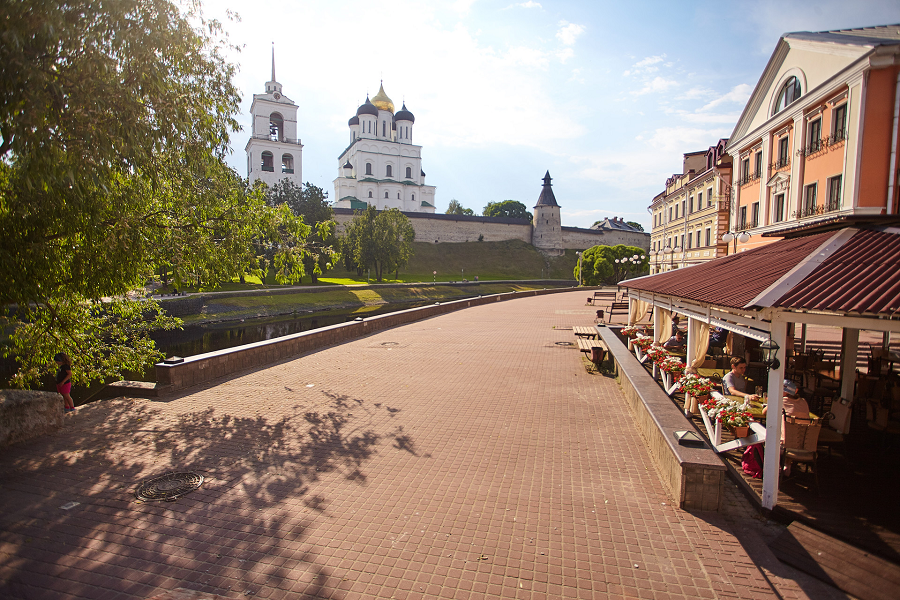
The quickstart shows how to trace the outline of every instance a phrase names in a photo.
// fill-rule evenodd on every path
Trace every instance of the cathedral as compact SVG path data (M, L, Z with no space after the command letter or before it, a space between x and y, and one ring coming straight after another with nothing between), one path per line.
M335 192L335 208L364 209L371 204L380 210L395 208L405 212L435 213L435 186L425 185L425 175L421 165L421 146L413 145L413 130L415 119L404 103L398 112L381 84L378 94L360 106L348 123L350 131L350 144L338 157L338 177L334 180Z

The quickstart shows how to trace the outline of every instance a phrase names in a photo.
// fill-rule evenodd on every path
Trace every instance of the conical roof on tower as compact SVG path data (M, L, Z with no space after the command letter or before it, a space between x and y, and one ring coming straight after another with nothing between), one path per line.
M378 109L387 111L393 114L395 109L393 102L386 94L383 88L383 81L380 85L379 91L371 100L372 104L376 106Z
M552 190L551 178L548 169L543 179L543 187L537 203L534 207L541 206L553 206L557 207L559 206L555 198L555 196Z

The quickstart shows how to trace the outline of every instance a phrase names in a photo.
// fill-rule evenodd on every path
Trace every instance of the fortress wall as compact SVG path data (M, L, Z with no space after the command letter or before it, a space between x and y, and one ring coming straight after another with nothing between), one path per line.
M620 244L638 247L648 251L650 247L650 235L645 233L608 230L585 229L569 227L562 227L563 248L570 249L584 250L596 245L607 245L612 246Z
M404 212L414 227L416 234L416 241L433 243L470 242L478 241L479 236L483 236L483 241L494 242L516 239L531 244L533 228L529 222L522 219L518 219ZM623 244L650 250L650 234L608 230L585 229L572 227L562 227L562 249L584 250L596 245L612 245ZM353 219L353 210L336 208L334 212L338 232L343 234L344 226Z

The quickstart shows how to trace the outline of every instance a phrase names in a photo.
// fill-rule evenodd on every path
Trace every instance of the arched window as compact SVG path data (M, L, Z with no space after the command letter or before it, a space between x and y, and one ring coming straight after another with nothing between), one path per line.
M294 163L293 158L291 154L283 154L282 159L282 173L293 174L294 172Z
M382 136L385 137L386 135L386 122L384 121L382 121Z
M415 196L413 193L411 196L412 201L415 201Z
M780 112L794 101L800 98L802 92L800 83L797 77L791 76L785 83L779 92L778 99L773 112L773 115Z
M400 198L400 194L398 191L397 195L398 201Z
M386 168L386 176L388 177L392 177L392 167L391 165L387 165Z
M388 199L389 197L389 195L387 191L385 191L384 196L385 199Z
M372 175L372 164L367 162L366 165L365 174L368 175Z
M274 172L274 158L272 153L268 151L264 151L261 156L262 160L261 168L263 171Z
M406 167L406 175L405 175L407 179L411 179L411 167Z
M368 191L368 196L369 198L373 198L373 193L370 189L370 191Z
M275 141L283 141L284 129L283 118L280 113L275 112L270 115L269 136L270 140Z

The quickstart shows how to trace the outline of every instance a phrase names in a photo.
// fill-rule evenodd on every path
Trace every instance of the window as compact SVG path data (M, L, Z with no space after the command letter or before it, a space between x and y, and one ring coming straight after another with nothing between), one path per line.
M739 214L739 230L743 230L747 229L747 206L741 206Z
M691 249L692 247L693 236L693 232L689 232L688 236L687 237L687 249Z
M787 135L778 140L778 159L775 166L776 169L781 168L788 165L790 161L789 142L789 137Z
M681 240L680 243L681 250L684 251L685 242L685 238L684 234L682 234L680 240Z
M763 157L761 150L756 152L755 157L755 177L758 178L762 177L763 165L762 161Z
M673 208L671 207L669 207L669 221L672 221L673 219Z
M366 165L365 174L367 175L371 175L373 174L372 169L372 164L367 162Z
M701 210L703 207L703 192L698 192L697 210Z
M688 205L688 210L689 214L694 212L694 197L690 195Z
M411 196L411 200L414 201L415 201L415 196L413 193Z
M707 190L707 206L710 207L713 205L712 197L713 195L713 189L714 188L710 187Z
M411 167L406 167L406 172L405 176L407 179L411 179Z
M400 194L398 191L397 195L397 199L400 200Z
M391 165L387 165L386 168L386 177L392 177L392 167Z
M780 222L784 220L784 212L785 194L781 193L775 195L773 210L773 215L772 222L775 223Z
M777 102L773 111L773 115L778 113L796 100L799 99L802 93L800 82L797 78L792 76L785 83L780 90Z
M826 210L827 212L840 210L841 206L841 194L842 176L838 175L828 180L828 196Z
M386 122L384 121L382 121L382 136L385 137L386 135Z
M821 126L822 122L820 117L809 123L808 136L808 143L807 154L818 152L821 148Z
M386 191L385 190L384 197L386 199L390 198L389 197L389 193Z
M833 143L845 140L847 135L846 126L846 122L847 104L845 103L834 108L833 113L832 140Z
M701 230L697 230L696 233L696 247L701 247Z
M269 139L273 141L283 141L283 116L276 112L270 115L269 134Z
M261 165L262 171L274 172L274 158L272 153L268 151L264 151L261 156L262 161Z
M282 159L282 173L293 174L294 172L294 167L293 158L291 154L283 154Z
M759 202L756 202L751 205L751 220L749 226L752 228L758 227L759 213Z
M817 210L817 184L813 183L805 187L804 204L800 216L803 217L815 215Z
M373 193L370 189L370 191L368 191L368 198L373 198Z
M685 212L686 201L683 200L681 203L681 211L683 217L686 213Z
M710 229L709 227L705 229L705 246L710 246L711 244L711 227Z
M750 181L750 161L749 157L742 159L741 166L741 175L739 183L743 185L744 184Z

